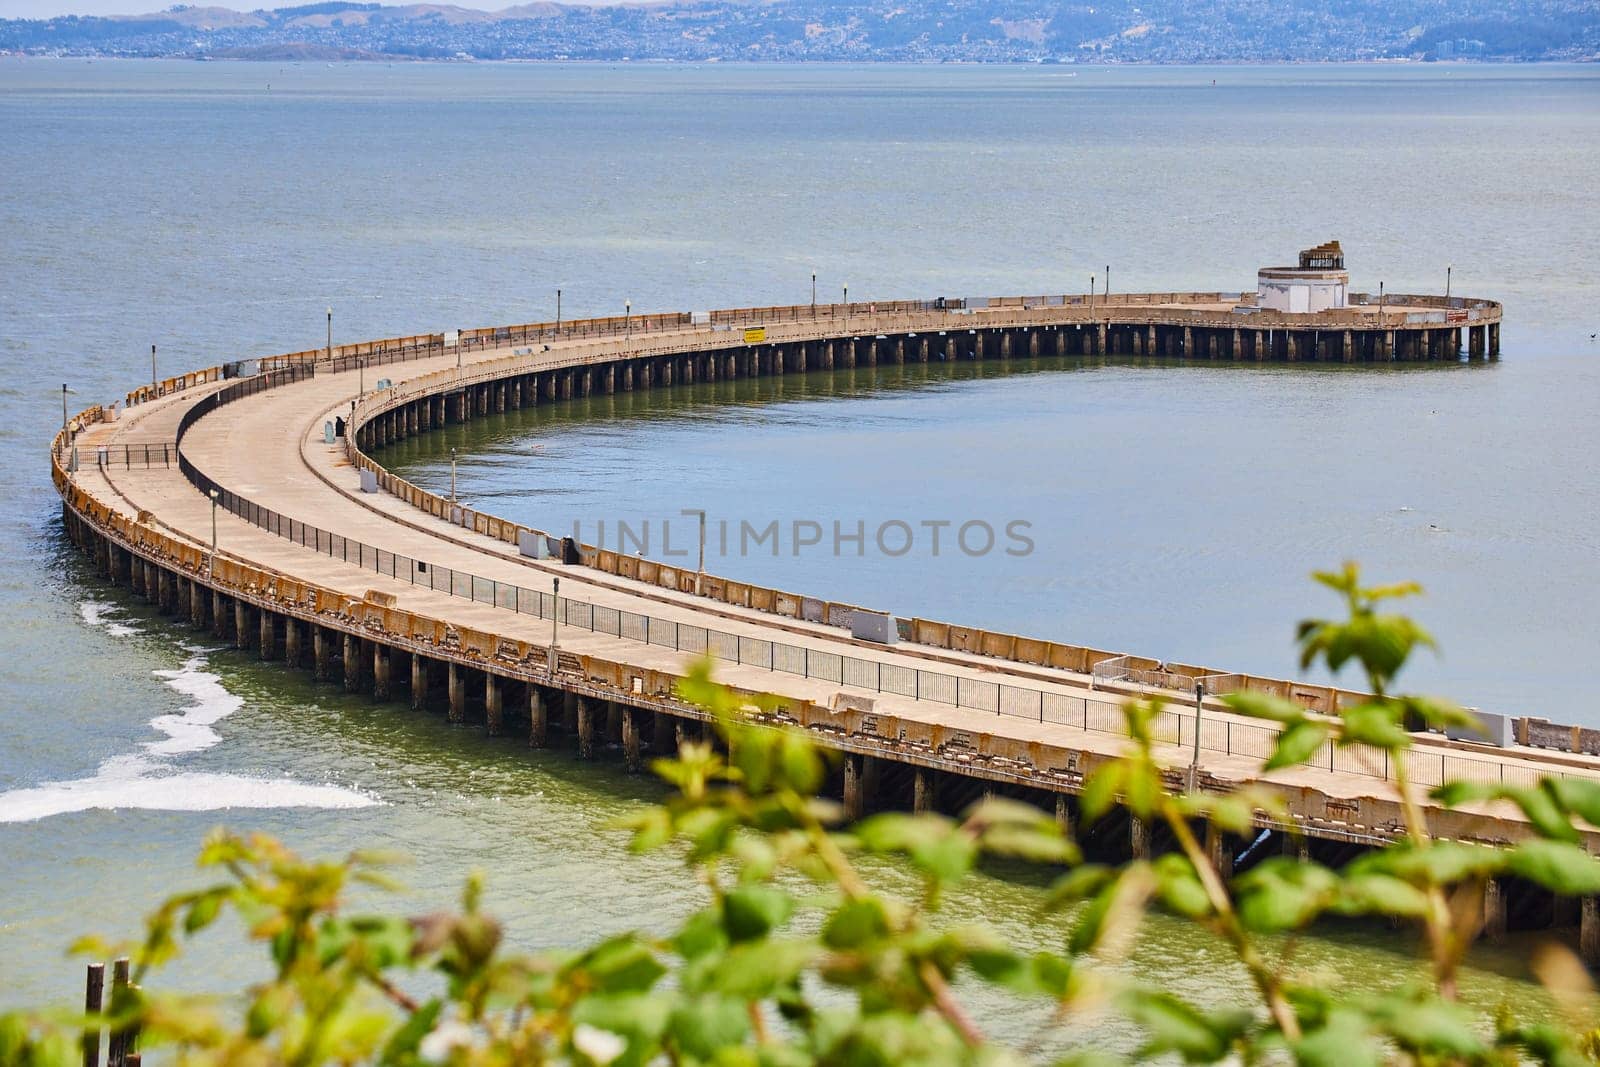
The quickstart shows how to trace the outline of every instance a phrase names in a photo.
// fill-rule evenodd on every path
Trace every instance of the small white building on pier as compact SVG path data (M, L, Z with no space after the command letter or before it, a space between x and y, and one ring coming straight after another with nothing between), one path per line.
M1332 241L1300 252L1298 267L1267 267L1259 269L1256 307L1291 313L1311 313L1347 306L1349 279L1339 241Z

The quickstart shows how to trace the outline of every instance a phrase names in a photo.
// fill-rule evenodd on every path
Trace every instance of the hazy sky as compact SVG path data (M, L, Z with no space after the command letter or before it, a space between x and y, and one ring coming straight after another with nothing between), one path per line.
M176 0L0 0L0 18L37 18L68 14L91 15L124 14L141 14L162 10L172 5ZM311 0L282 0L236 0L214 4L209 0L185 0L197 6L223 6L241 10L294 6Z
M42 18L68 14L88 15L141 14L163 10L178 0L0 0L0 18ZM195 6L218 6L241 10L297 6L314 0L183 0ZM455 3L459 6L487 10L497 10L520 3L524 0L436 0L436 2ZM387 5L396 5L414 0L380 0ZM602 3L608 0L589 0Z

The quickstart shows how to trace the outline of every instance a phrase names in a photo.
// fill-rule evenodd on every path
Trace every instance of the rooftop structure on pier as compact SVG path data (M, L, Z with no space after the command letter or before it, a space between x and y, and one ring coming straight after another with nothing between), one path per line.
M1311 313L1346 307L1349 282L1348 272L1344 268L1344 256L1339 242L1334 240L1300 252L1298 267L1263 267L1258 272L1257 307L1291 313Z

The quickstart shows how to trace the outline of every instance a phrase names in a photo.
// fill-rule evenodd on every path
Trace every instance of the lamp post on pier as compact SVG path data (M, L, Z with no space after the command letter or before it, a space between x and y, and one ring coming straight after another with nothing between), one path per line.
M217 489L213 488L208 492L211 503L211 550L207 565L207 578L214 576L214 563L218 545L217 509L219 494Z
M1108 303L1110 286L1109 279L1110 267L1106 264L1104 272L1104 287L1102 297L1102 303Z
M157 366L156 355L156 344L151 344L151 370L152 378L151 382L153 395L157 392L158 388Z
M631 299L625 302L625 338L631 340Z
M556 288L556 306L555 327L557 336L559 337L562 319L562 289Z
M326 351L326 359L331 362L332 358L331 349L331 322L332 310L330 305L326 311L327 330Z
M849 319L850 307L848 297L848 284L846 283L842 286L843 296L843 309L845 330L849 330Z
M1445 295L1448 302L1451 294L1451 284L1453 269L1453 264L1447 264L1447 282Z
M552 577L552 611L551 615L552 627L552 635L550 659L550 671L553 678L556 671L558 660L559 611L559 577Z
M681 514L698 516L699 540L699 548L695 590L696 595L701 595L705 570L705 555L707 516L705 509L684 509Z
M817 275L814 270L811 274L811 313L813 318L815 318L816 312L816 295Z
M451 489L450 500L453 507L457 503L457 451L455 447L451 447Z
M1200 736L1202 721L1202 708L1205 691L1205 685L1203 681L1195 681L1195 707L1194 740L1188 779L1188 792L1193 793L1197 786L1198 768L1200 748Z

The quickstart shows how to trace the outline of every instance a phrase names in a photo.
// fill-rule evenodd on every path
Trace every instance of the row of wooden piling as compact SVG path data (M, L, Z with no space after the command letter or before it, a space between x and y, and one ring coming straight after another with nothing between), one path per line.
M129 1010L133 994L138 990L130 981L130 961L126 956L114 960L112 967L112 984L109 997L105 988L105 963L88 963L86 970L84 1010L86 1021L82 1036L82 1060L84 1067L102 1067L101 1054L103 1032L109 1030L104 1067L141 1067L141 1055L138 1051L140 1032L137 1023L119 1022L119 1018Z

